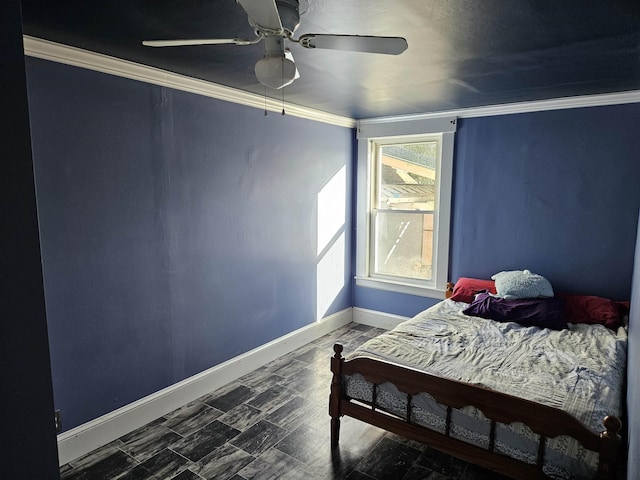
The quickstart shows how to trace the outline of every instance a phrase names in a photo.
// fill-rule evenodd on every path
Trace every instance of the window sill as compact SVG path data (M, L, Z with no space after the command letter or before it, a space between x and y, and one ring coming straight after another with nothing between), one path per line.
M357 286L401 293L438 299L445 299L445 290L438 289L430 287L420 286L413 284L385 279L355 276L355 280Z

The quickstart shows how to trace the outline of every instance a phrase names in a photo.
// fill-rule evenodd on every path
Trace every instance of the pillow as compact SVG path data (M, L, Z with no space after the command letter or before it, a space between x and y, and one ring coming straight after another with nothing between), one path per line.
M568 321L572 323L597 324L603 325L615 331L622 323L622 318L620 304L624 302L616 302L606 298L596 296L567 294L561 293L556 296L565 300L565 313Z
M496 274L491 277L496 283L497 296L509 299L549 297L553 297L554 293L551 285L547 279L540 275L533 273L528 270L504 271Z
M496 293L495 282L492 280L487 280L464 277L460 277L456 283L450 298L451 300L470 303L474 300L476 294L489 290L490 293Z
M515 299L509 300L484 293L477 296L470 306L462 311L465 314L502 322L516 322L524 326L533 326L558 330L569 328L565 318L565 303L563 299L559 298Z

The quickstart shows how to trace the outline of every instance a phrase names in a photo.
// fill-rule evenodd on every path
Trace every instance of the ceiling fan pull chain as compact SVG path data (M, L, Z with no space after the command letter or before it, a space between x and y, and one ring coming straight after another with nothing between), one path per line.
M284 92L285 88L283 85L282 90L282 110L281 115L284 116L285 114L285 107ZM284 53L281 60L282 66L281 70L282 74L282 79L283 79L282 83L284 84Z
M265 117L268 115L267 108L267 97L266 92L267 94L266 87L265 85L264 90L264 115Z

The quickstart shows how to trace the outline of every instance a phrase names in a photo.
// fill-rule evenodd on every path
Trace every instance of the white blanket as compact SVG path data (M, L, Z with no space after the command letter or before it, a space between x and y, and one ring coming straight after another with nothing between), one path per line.
M571 414L596 433L603 430L602 421L606 415L620 415L625 364L627 335L624 327L615 332L599 325L572 324L568 330L558 331L533 327L523 327L513 322L501 323L465 315L461 312L468 304L446 300L428 309L393 329L367 342L347 358L367 357L391 362L455 380L475 384L561 409ZM573 463L586 464L578 469L578 476L591 474L596 465L596 456L560 437L547 446L573 459ZM348 395L367 400L369 395L362 390L362 381L347 382ZM535 458L535 449L528 454L522 445L514 446L526 453L511 452L511 447L503 445L505 452L517 457ZM561 477L570 476L559 471L576 468L564 466L559 470L550 465L546 473ZM460 433L473 443L482 444L487 442L477 438L479 433ZM468 416L478 418L480 414L464 408ZM524 430L506 426L502 430L517 431L522 435ZM400 405L392 406L393 400L388 406L392 410L401 409ZM387 398L395 388L387 386ZM433 408L424 406L424 410L433 412ZM524 434L527 438L532 439L534 434ZM431 419L424 422L434 424Z

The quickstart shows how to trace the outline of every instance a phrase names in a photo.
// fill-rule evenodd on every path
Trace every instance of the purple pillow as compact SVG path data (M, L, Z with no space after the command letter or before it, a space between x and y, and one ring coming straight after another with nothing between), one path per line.
M524 326L533 326L558 330L569 328L565 318L564 300L557 298L506 299L492 296L486 293L481 293L462 313L500 322L516 322Z

